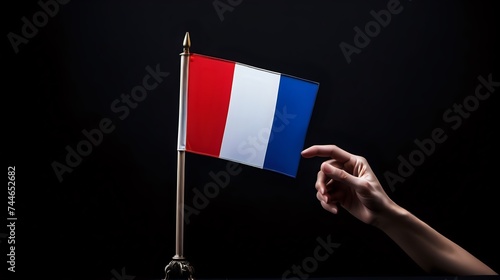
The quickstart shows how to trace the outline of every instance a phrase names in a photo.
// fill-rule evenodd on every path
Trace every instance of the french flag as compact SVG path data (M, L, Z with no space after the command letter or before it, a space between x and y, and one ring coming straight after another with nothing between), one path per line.
M180 143L179 150L214 157L284 174L292 177L296 176L307 131L319 86L319 83L231 61L192 53L189 58L188 75L185 136Z

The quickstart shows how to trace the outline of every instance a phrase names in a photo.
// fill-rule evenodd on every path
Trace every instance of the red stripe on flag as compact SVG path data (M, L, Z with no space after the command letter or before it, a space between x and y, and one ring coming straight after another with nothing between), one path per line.
M219 154L224 132L229 105L235 64L234 62L226 61L198 55L191 53L189 63L188 86L187 117L186 140L186 150L190 152L217 157L219 157Z

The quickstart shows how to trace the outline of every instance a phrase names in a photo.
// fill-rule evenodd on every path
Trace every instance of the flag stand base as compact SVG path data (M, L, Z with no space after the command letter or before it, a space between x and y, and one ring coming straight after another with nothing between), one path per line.
M182 258L178 258L174 257L171 261L165 268L165 280L178 279L183 279L194 280L194 269L186 259Z

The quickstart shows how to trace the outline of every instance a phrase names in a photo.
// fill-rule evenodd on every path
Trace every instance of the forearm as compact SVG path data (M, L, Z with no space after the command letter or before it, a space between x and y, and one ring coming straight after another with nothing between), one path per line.
M461 275L496 275L497 273L468 252L455 243L439 233L428 225L404 209L398 206L394 206L390 213L380 219L376 226L384 232L397 244L423 269L427 272L434 274Z

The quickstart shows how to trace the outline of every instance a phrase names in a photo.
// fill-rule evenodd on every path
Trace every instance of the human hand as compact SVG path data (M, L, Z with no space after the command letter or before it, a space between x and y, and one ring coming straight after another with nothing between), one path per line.
M317 190L317 197L324 209L335 214L338 214L338 205L340 205L358 219L368 224L377 225L381 217L397 206L388 196L381 185L366 159L362 156L354 155L334 145L314 145L302 151L302 156L306 158L319 157L327 157L331 158L323 162L317 176L317 180L315 186Z

